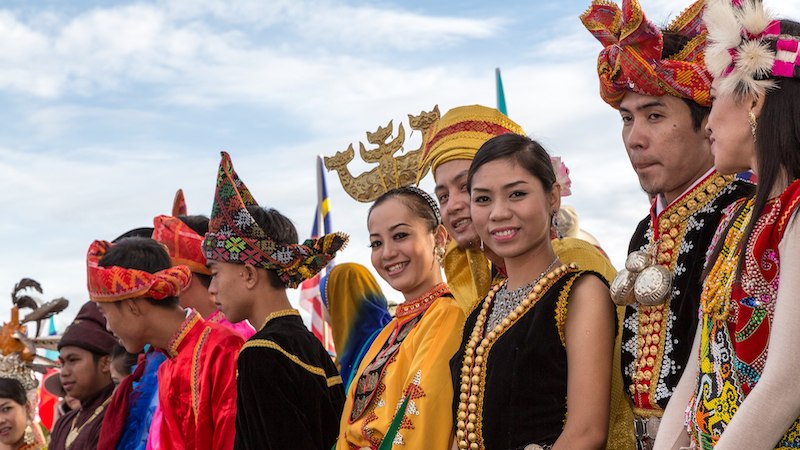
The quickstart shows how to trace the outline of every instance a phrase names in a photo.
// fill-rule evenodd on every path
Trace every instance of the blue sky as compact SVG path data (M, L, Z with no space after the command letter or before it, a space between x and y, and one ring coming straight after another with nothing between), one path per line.
M482 2L246 0L176 0L126 2L10 0L0 10L0 204L4 213L0 231L7 238L0 269L0 286L9 291L21 277L33 277L43 284L46 300L63 295L74 303L62 320L67 322L86 298L84 256L89 243L96 238L111 239L130 228L149 225L154 215L169 212L175 189L185 190L190 213L209 214L220 149L229 151L239 173L262 205L274 207L291 217L303 236L310 230L315 200L314 159L317 154L329 155L366 139L364 133L438 104L442 111L465 104L495 105L494 67L502 67L509 114L554 155L561 155L572 171L573 195L563 202L578 207L584 228L597 236L618 267L623 261L629 235L648 208L622 147L618 114L599 99L594 65L600 46L583 28L577 17L589 3L571 1ZM365 207L346 196L333 173L328 176L334 227L350 234L353 241L339 259L369 265ZM648 16L660 25L686 5L659 0L642 1ZM778 11L798 15L800 0L766 1ZM416 149L420 136L410 136L406 149ZM352 162L351 171L359 172L370 167Z

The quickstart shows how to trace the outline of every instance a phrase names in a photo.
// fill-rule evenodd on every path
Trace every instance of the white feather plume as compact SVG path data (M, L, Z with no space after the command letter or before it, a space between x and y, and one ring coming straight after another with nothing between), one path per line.
M708 31L707 47L705 53L705 63L714 77L718 76L733 63L731 56L728 49L738 47L742 40L739 25L736 14L729 0L715 0L708 3L703 18Z
M772 20L770 11L765 8L760 0L742 0L741 7L738 15L742 27L752 35L759 35L766 29Z
M772 20L771 14L763 6L760 0L742 0L739 7L732 5L731 0L710 0L704 13L704 21L709 32L705 58L705 63L717 82L717 89L720 94L734 93L740 96L753 94L760 95L773 87L775 83L768 79L775 59L775 53L763 39L747 40L744 35L759 35L768 27ZM732 72L722 76L732 64L734 65ZM732 49L735 57L730 54Z

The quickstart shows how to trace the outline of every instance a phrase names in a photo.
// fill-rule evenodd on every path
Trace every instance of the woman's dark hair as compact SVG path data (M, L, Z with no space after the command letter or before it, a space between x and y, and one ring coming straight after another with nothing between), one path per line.
M113 266L144 271L144 272L155 273L173 266L170 257L164 246L151 238L135 237L128 237L120 240L111 246L97 264L102 267L109 267ZM168 307L179 305L179 298L175 296L158 300L146 299L153 305Z
M200 236L204 236L208 233L209 219L207 216L201 215L184 215L176 217ZM206 289L209 287L211 280L211 276L193 271L192 274L193 278L199 281Z
M264 233L277 243L286 245L297 244L298 240L297 230L291 220L273 208L267 209L255 205L247 206L247 210ZM268 278L272 287L276 289L284 288L288 287L286 283L282 281L274 271L267 270Z
M427 224L429 231L434 232L439 224L441 224L441 216L438 206L431 196L419 188L412 186L407 186L389 190L376 199L374 203L370 206L368 213L368 219L374 209L389 199L396 198L406 205L416 216L420 218Z
M756 129L756 145L755 152L758 178L753 209L753 218L757 217L765 207L776 184L782 181L782 177L786 177L790 183L800 177L800 78L770 77L775 83L775 88L768 91L765 95L763 105ZM788 20L780 20L780 34L791 35L800 38L800 23ZM751 220L745 231L743 241L747 242L758 220ZM744 257L739 260L739 273L741 273ZM775 41L771 45L771 49L775 51Z
M541 182L545 192L550 193L556 181L556 177L549 154L539 143L526 136L513 133L508 133L491 138L485 142L478 151L469 168L467 182L468 189L471 191L473 178L478 169L487 163L497 160L510 160L522 167Z
M18 380L10 378L0 378L0 398L8 398L23 406L27 406L27 396L24 388Z
M661 59L666 59L675 56L683 50L685 46L689 43L691 39L684 35L675 32L662 29L663 43ZM701 130L703 120L709 116L712 107L702 106L693 100L685 98L681 98L689 108L694 130L697 131Z
M116 344L112 350L111 355L112 365L116 361L120 361L121 367L118 364L117 368L121 368L121 372L125 375L130 375L133 367L137 362L138 358L138 354L131 353L127 352L122 344Z

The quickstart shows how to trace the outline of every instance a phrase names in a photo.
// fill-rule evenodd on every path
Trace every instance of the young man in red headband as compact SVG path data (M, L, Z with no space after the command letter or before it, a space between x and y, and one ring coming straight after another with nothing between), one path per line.
M111 352L117 340L106 330L106 322L95 304L87 302L78 313L72 324L67 328L58 344L59 358L61 364L60 381L66 393L80 402L80 408L72 410L60 417L54 425L50 440L49 448L57 450L68 449L98 449L98 441L105 412L115 386L110 376Z
M297 310L291 307L286 292L287 288L296 286L322 269L347 242L347 236L334 233L298 245L296 228L286 217L274 210L266 210L258 206L246 186L237 176L227 153L223 153L209 228L203 245L212 273L210 291L228 319L233 322L248 319L259 331L243 345L238 361L236 437L235 448L243 450L283 450L287 449L326 450L331 448L338 434L339 420L344 403L344 392L342 381L332 360L322 345L304 325Z
M701 18L705 1L698 0L676 18L663 32L645 17L637 0L623 0L621 8L607 1L596 0L580 18L585 26L604 46L598 59L600 94L604 101L619 111L622 121L622 136L628 156L644 191L654 200L649 216L641 221L630 242L628 262L610 287L616 304L627 305L621 326L622 340L621 358L626 391L633 405L635 417L633 427L639 449L652 449L663 411L674 392L690 355L697 355L692 346L696 331L705 256L724 208L750 192L750 186L715 172L705 127L710 108L710 75L702 62L706 34Z
M148 238L128 238L113 244L103 241L94 241L87 255L89 293L109 323L108 327L131 353L140 353L147 343L164 352L167 358L158 371L158 390L159 408L162 414L156 433L158 440L152 443L159 448L204 449L229 449L233 447L236 404L236 358L243 341L240 336L227 328L205 322L196 311L179 307L178 295L189 283L192 274L186 265L174 266L162 244Z

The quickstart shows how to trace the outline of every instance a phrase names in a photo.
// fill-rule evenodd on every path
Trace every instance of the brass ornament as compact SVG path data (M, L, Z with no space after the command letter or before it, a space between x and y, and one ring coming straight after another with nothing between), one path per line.
M645 269L648 266L650 259L649 255L645 252L641 251L635 251L628 256L626 260L625 266L627 270L634 273L638 273Z
M346 150L338 152L333 156L324 158L324 164L328 171L336 171L344 189L351 197L360 202L372 202L384 193L392 189L411 185L417 181L417 171L424 144L424 136L430 128L440 117L438 105L428 112L423 111L418 115L408 115L409 128L420 132L423 138L419 148L396 157L394 155L397 151L402 151L405 140L405 130L402 123L398 126L397 136L393 137L394 128L392 120L384 127L378 127L375 132L366 132L367 141L378 147L368 150L363 143L359 141L359 153L364 162L379 165L354 177L346 166L355 158L354 144L350 144Z
M673 279L673 273L666 268L660 265L651 265L640 272L636 278L633 291L637 302L645 306L654 306L664 303L668 297L672 287Z
M622 269L618 273L610 285L610 292L613 302L618 306L625 306L635 303L635 298L633 294L633 286L637 275L626 269Z
M617 306L624 306L636 303L646 306L654 306L664 303L669 297L672 288L674 275L671 271L662 265L652 253L659 247L658 243L654 243L649 247L648 252L640 251L631 252L626 260L625 269L620 270L612 282L610 288L612 300ZM673 239L667 239L667 246L674 245ZM664 240L659 246L664 246Z
M757 119L755 115L752 110L748 112L748 121L750 126L751 132L753 139L754 142L756 142L757 132Z

